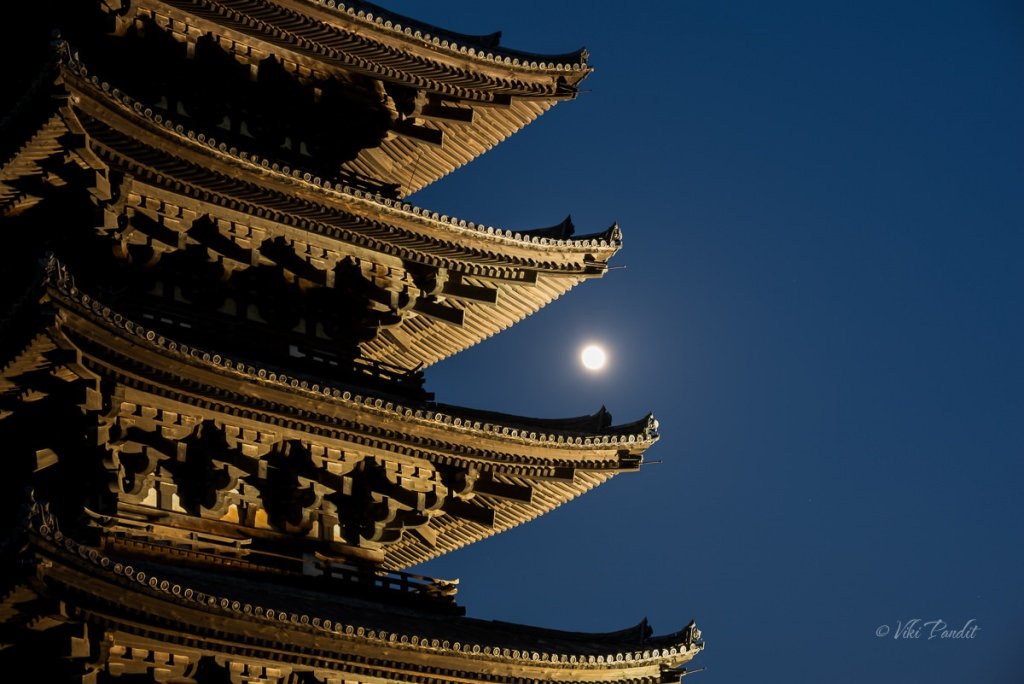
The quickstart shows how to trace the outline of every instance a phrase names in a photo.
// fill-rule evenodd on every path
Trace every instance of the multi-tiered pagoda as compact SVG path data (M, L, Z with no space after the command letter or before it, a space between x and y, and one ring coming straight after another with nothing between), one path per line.
M675 682L702 646L696 626L655 637L645 622L612 634L574 633L468 618L455 600L457 582L412 575L402 570L535 518L621 472L635 471L658 433L652 416L615 426L606 412L564 420L537 419L445 405L424 389L423 369L518 322L586 279L603 276L621 241L618 229L574 237L572 223L517 233L411 207L402 199L483 153L559 102L572 99L589 71L584 52L547 57L505 49L497 36L458 35L358 2L295 0L70 0L36 5L15 54L4 60L18 95L0 121L0 215L5 249L0 300L0 442L3 446L0 665L39 682Z

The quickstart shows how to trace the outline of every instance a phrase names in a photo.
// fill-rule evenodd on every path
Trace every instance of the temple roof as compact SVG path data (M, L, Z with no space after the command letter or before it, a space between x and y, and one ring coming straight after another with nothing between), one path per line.
M307 0L312 4L334 9L340 17L331 17L338 21L340 26L353 20L385 34L392 33L428 46L434 51L446 51L457 57L461 54L485 61L520 67L524 70L543 71L553 69L561 71L587 72L587 51L582 49L559 55L551 55L515 50L501 44L501 31L483 35L472 35L459 33L399 14L375 4L358 0L349 0L336 3L332 0Z
M6 621L18 621L20 611L43 599L67 601L63 619L102 625L112 658L132 657L123 647L135 647L143 658L154 650L179 654L178 665L209 655L235 658L253 665L313 670L317 676L347 674L345 680L365 676L404 681L418 673L426 682L539 681L664 682L680 675L679 669L703 649L700 632L693 623L677 633L655 636L645 620L637 625L611 633L571 632L413 610L385 609L378 605L338 595L310 579L305 586L268 585L265 580L236 577L229 572L211 573L165 564L125 559L86 545L62 533L58 521L38 502L29 514L25 568L32 567L41 584L6 593L0 612Z
M361 460L371 459L389 474L392 484L374 485L377 470L368 471L372 488L418 518L376 529L383 543L359 542L373 558L391 568L408 567L530 520L589 490L618 473L638 470L643 452L658 439L657 423L651 415L616 427L604 407L590 417L541 420L427 402L404 401L358 388L321 384L316 378L290 375L275 369L260 368L220 353L180 344L79 291L60 264L51 263L45 286L46 309L29 324L21 312L17 329L5 329L6 340L24 339L20 349L9 353L0 382L0 420L70 382L92 386L100 378L102 390L86 390L85 405L113 407L103 420L123 424L127 448L167 450L160 435L174 435L182 445L201 431L203 441L218 433L228 448L224 468L244 476L283 448L321 455L301 475L327 494L341 486L336 476L360 477ZM329 553L346 553L334 543L325 546ZM35 308L26 296L23 308ZM228 532L237 528L216 522Z
M65 49L56 75L67 104L52 98L36 115L37 124L22 147L0 167L0 202L7 213L19 213L39 200L33 189L46 183L64 183L60 176L86 168L94 170L93 191L108 215L100 231L127 244L146 246L160 255L197 245L208 248L229 275L254 266L276 266L318 285L331 285L336 265L348 259L381 287L406 298L399 325L389 327L362 346L363 357L399 368L423 368L499 332L546 305L583 280L605 274L608 261L622 245L618 226L590 235L576 236L570 219L548 229L516 231L475 224L347 186L337 186L298 168L283 167L180 125L95 77ZM110 173L117 171L121 186L111 186ZM128 230L114 231L120 220L128 224Z
M617 425L604 405L588 416L538 418L444 404L423 389L423 368L511 326L585 280L603 276L622 243L618 226L578 237L571 217L549 227L513 230L475 224L410 205L401 199L475 158L560 102L574 98L589 70L586 51L543 56L505 48L498 34L474 36L451 32L354 0L62 0L56 13L41 3L25 29L56 28L51 60L0 124L0 207L12 259L2 278L0 330L0 442L6 445L0 504L0 646L2 666L33 664L39 680L210 681L343 684L591 681L654 684L677 680L703 645L696 625L656 637L646 621L611 633L570 632L466 617L455 599L457 580L432 580L402 570L541 516L622 472L636 472L659 435L653 414ZM18 298L35 265L39 276Z
M499 45L499 34L468 36L445 31L385 11L367 3L314 2L306 0L139 0L113 13L122 32L138 20L149 20L187 44L210 36L240 63L257 66L270 55L279 60L287 71L307 80L366 78L385 85L382 91L392 112L392 133L376 147L366 149L343 167L354 174L396 185L398 196L406 196L464 164L511 135L558 102L575 97L579 82L590 72L584 50L562 55L541 55L512 50ZM388 83L414 91L411 100L388 92Z
M317 384L314 380L287 376L271 369L252 366L216 352L174 343L172 339L165 338L146 326L123 316L75 287L73 277L56 262L51 262L47 288L52 301L83 317L83 322L100 323L104 329L130 341L132 345L179 364L193 366L198 370L239 378L276 391L313 397L325 403L339 403L363 409L369 407L377 413L440 427L447 434L455 427L479 437L489 437L498 441L537 445L553 445L558 454L556 460L574 461L572 446L636 445L635 449L644 449L657 440L657 421L650 415L626 424L612 425L612 416L603 405L596 413L577 417L548 419L529 417L431 402L401 404L388 401L386 396ZM298 400L281 401L284 406ZM62 318L68 325L70 321L66 316Z

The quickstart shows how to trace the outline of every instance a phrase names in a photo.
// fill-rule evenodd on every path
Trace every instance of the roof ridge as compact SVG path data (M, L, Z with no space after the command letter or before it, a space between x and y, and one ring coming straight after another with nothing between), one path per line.
M486 434L496 439L570 448L606 448L610 445L629 445L634 447L658 441L657 422L651 414L631 423L592 431L555 428L558 423L571 425L575 419L532 419L528 417L493 413L499 420L485 421L471 409L442 404L431 404L447 410L435 411L428 403L400 402L369 390L359 389L362 393L309 381L239 361L215 352L178 343L114 311L96 299L78 290L73 276L55 256L51 255L47 264L47 277L44 282L112 327L138 338L145 344L159 349L161 354L171 354L188 358L192 364L202 365L219 373L241 376L250 381L277 387L286 391L314 396L320 400L360 406L360 409L400 416L409 421L430 424L440 424L449 429ZM610 415L603 406L590 420L610 421ZM503 422L503 418L518 419L519 422Z
M563 53L548 54L512 49L500 45L501 31L480 35L471 35L450 30L397 13L364 0L305 0L311 4L321 5L338 13L347 15L371 26L410 38L414 38L437 47L485 61L503 63L530 69L555 70L588 71L589 51L585 48Z
M107 554L102 550L83 544L61 532L56 519L45 502L34 501L27 516L27 527L45 543L54 545L53 552L67 558L72 563L94 568L101 577L108 576L116 583L129 585L133 590L157 595L165 600L186 604L210 612L224 612L251 620L268 621L283 627L350 639L381 642L397 650L441 649L466 658L511 662L570 664L575 667L606 669L610 664L628 668L648 664L675 663L681 665L702 649L701 633L693 621L683 630L656 638L649 643L626 643L602 651L585 642L573 654L567 651L522 649L488 643L487 636L454 641L442 640L393 628L375 629L358 626L350 619L334 621L323 616L294 612L292 607L278 609L246 603L233 596L208 593L155 574L148 574ZM511 623L491 622L498 626L505 625L538 633L589 636L597 636L599 644L612 633L597 634L565 632ZM624 631L646 627L646 620ZM467 623L488 623L465 617ZM448 624L461 618L445 617ZM496 641L499 635L491 635L490 639Z

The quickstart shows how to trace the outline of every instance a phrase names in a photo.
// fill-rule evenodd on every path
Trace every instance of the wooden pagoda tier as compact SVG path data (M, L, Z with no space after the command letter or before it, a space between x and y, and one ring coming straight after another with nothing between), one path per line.
M278 163L309 170L327 180L363 183L390 197L404 197L456 169L513 134L555 104L576 97L578 85L589 73L585 50L565 55L536 55L500 47L500 34L473 36L452 33L386 11L368 3L296 0L78 0L56 3L60 10L47 16L95 67L100 78L137 97L142 105L178 119L176 123Z
M49 0L27 5L26 35L44 24L60 30L48 50L17 47L18 70L9 89L26 87L24 98L0 114L0 216L7 258L0 272L0 436L6 463L0 495L0 669L30 668L45 681L360 683L407 682L667 682L702 648L697 627L654 638L646 624L611 634L579 634L469 619L454 601L455 583L407 574L409 567L534 519L622 472L636 471L658 435L654 417L614 426L607 410L573 419L544 420L440 404L424 388L423 369L511 326L585 280L602 276L622 243L618 227L578 237L570 218L548 228L515 231L478 225L411 206L403 198L484 152L560 101L573 98L589 70L584 52L554 58L500 48L497 36L456 35L358 2L298 0Z
M0 167L0 209L11 221L11 239L28 243L27 252L55 251L97 295L136 317L150 316L163 333L206 343L245 338L265 358L302 364L328 374L355 363L408 375L478 342L534 312L585 279L602 276L622 241L617 225L599 234L576 237L570 219L548 229L516 232L469 223L345 185L335 185L297 167L284 166L191 129L93 76L65 44L58 44L56 57L6 124L8 139L23 140Z
M402 575L388 592L399 605L385 606L349 597L335 585L351 580L347 576L269 579L255 584L249 575L241 582L228 568L215 574L182 566L128 559L65 534L47 506L35 501L27 510L23 532L4 546L3 553L17 557L16 572L4 575L0 606L0 636L5 647L0 653L0 668L30 667L36 681L220 683L341 684L404 682L439 684L487 682L545 683L550 682L612 682L647 684L679 681L688 662L702 649L701 634L693 622L675 634L654 637L647 622L613 633L574 633L464 617L443 608L444 600L411 602L445 586Z
M26 485L56 508L69 532L86 528L105 544L149 556L173 552L192 564L269 566L298 571L309 558L368 562L391 570L408 567L517 525L553 509L620 472L638 470L645 450L658 439L654 417L615 427L604 408L593 416L566 420L531 419L393 397L355 387L333 386L240 361L219 351L181 343L127 317L80 290L62 266L52 259L35 295L27 294L3 330L4 364L0 382L0 438L17 448L7 457L13 468L5 500L16 501Z
M218 683L548 682L573 681L650 683L675 681L703 646L696 625L656 638L646 624L608 634L574 633L468 618L454 599L458 583L396 571L530 520L621 472L636 470L658 431L653 417L615 427L605 409L592 416L563 420L540 420L412 401L311 382L168 339L79 290L65 268L52 257L0 326L0 437L7 446L5 478L0 483L0 559L6 569L0 582L0 667L13 670L29 667L46 681Z

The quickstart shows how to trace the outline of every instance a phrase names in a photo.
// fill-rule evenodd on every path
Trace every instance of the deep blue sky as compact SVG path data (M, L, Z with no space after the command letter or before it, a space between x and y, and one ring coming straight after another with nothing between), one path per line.
M508 331L427 371L428 387L444 402L545 417L591 414L604 402L620 423L654 410L663 435L640 474L622 476L535 522L417 568L424 573L462 578L461 599L474 616L582 630L613 630L648 617L658 633L677 630L696 617L708 643L690 683L791 682L1024 682L1024 126L1024 10L1019 2L703 2L393 2L390 8L455 30L479 34L501 29L509 47L555 53L587 46L595 70L577 101L560 105L499 147L412 198L415 203L464 219L513 229L551 225L571 213L581 234L621 223L626 244L606 278L585 284ZM876 629L915 619L978 624L973 640L878 638ZM613 367L600 377L583 373L576 359L579 346L591 338L608 344Z

